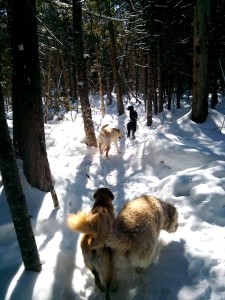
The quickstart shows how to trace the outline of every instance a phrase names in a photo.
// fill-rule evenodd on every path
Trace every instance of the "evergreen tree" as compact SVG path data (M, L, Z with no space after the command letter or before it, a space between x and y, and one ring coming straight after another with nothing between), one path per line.
M205 121L207 117L208 113L208 62L209 40L209 28L210 6L210 0L197 0L195 8L194 21L194 40L193 77L193 91L192 114L192 120L195 122L200 123Z
M2 87L0 82L0 142L1 140L0 149L0 170L7 199L18 241L21 253L25 268L28 271L32 271L41 272L41 265L33 231L26 203L26 201L22 186L16 161L15 155L9 133L5 117L4 100L3 101Z
M51 191L53 198L54 206L58 206L58 201L54 189L46 150L42 101L38 47L36 12L35 0L22 0L20 1L12 0L9 15L11 33L13 64L13 89L12 93L13 103L13 134L14 148L17 154L23 161L23 166L24 172L29 183L33 186L43 191L47 192Z
M86 142L88 146L92 146L97 147L97 143L95 135L93 122L92 119L91 109L88 96L88 89L86 73L86 65L84 55L83 47L82 28L82 13L81 2L78 0L73 0L73 18L74 40L74 54L78 80L78 91L80 98L82 112L84 123L84 128L86 136Z

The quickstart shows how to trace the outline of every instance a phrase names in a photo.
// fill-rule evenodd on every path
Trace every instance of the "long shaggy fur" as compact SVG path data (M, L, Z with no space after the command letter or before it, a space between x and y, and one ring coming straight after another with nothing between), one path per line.
M107 239L106 244L113 250L114 260L116 260L118 256L124 256L132 266L139 268L146 268L153 262L157 247L158 238L161 230L165 230L168 232L175 232L178 227L178 212L174 206L152 196L145 195L126 203L116 218L111 231Z
M97 231L97 228L93 228L91 224L93 223L96 224L98 216L96 215L94 215L88 212L80 211L79 213L73 214L68 215L67 220L67 226L71 229L73 230L81 233L95 235Z

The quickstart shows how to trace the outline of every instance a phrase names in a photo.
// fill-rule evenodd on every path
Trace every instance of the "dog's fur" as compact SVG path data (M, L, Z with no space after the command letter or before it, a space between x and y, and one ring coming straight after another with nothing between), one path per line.
M105 150L106 154L106 158L109 159L109 152L111 144L112 143L114 143L115 147L116 147L117 153L120 153L117 140L118 141L122 136L122 132L117 128L112 128L107 124L102 127L98 138L98 146L100 154L101 156Z
M127 110L131 111L130 112L130 120L127 124L127 137L130 137L131 132L132 134L132 138L135 139L135 134L137 127L137 120L138 116L136 111L135 111L133 106L132 105L127 108Z
M175 207L172 205L154 197L154 196L145 195L128 202L125 205L119 213L115 220L111 231L107 239L106 244L108 246L112 249L115 265L117 258L121 261L121 256L128 261L128 264L133 266L138 270L147 268L153 261L155 257L159 235L161 230L164 230L168 232L175 232L178 227L178 213Z
M105 299L110 299L109 290L111 282L113 265L112 264L111 249L105 245L105 242L107 235L111 229L115 217L114 212L114 208L112 204L114 197L113 193L107 188L99 188L93 195L95 201L93 207L89 213L81 211L76 214L70 214L67 218L67 226L71 229L83 233L81 244L82 254L83 254L85 266L91 270L95 278L95 282L101 291L105 293Z
M132 138L135 139L135 134L137 126L137 121L135 120L130 120L127 124L127 137L130 137L130 133L132 133Z

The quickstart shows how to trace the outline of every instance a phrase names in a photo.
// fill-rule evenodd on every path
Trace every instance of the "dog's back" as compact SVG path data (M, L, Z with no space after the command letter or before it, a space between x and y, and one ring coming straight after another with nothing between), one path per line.
M146 268L153 261L156 250L158 237L162 228L169 232L175 232L178 226L177 221L178 214L174 206L152 196L143 196L128 202L122 209L116 218L106 244L113 249L115 253L119 253L127 257L131 264L136 267Z
M75 231L92 236L92 247L100 247L104 245L106 237L112 226L115 217L114 212L114 208L112 204L114 197L110 190L106 188L100 188L94 195L95 201L93 206L90 212L79 211L75 214L69 214L67 218L67 225L71 230Z
M117 153L119 153L119 149L118 147L117 140L121 138L122 136L122 132L117 128L113 128L111 127L107 124L102 127L99 135L97 139L98 141L98 146L100 154L101 156L103 152L106 151L106 156L108 160L108 155L110 148L111 143L114 143L117 150Z
M117 128L111 127L107 124L101 128L101 130L99 136L99 140L105 144L108 145L116 140L122 136L122 135L121 131Z
M112 204L114 197L113 193L107 188L99 188L94 194L93 196L95 200L94 204L90 212L86 213L81 211L76 214L69 215L67 219L67 226L74 231L82 232L83 234L81 241L81 247L86 267L90 269L95 277L95 282L101 291L105 293L105 298L109 300L109 288L111 283L112 271L113 266L112 265L111 249L105 246L105 241L108 234L111 229L115 217L114 212L114 208Z

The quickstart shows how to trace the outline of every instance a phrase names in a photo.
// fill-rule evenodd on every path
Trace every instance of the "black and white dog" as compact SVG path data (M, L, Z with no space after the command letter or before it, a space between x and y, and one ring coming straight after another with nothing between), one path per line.
M135 134L137 127L137 112L135 111L133 106L130 106L126 109L130 111L130 120L127 124L127 137L130 137L131 132L132 134L132 138L135 139Z

